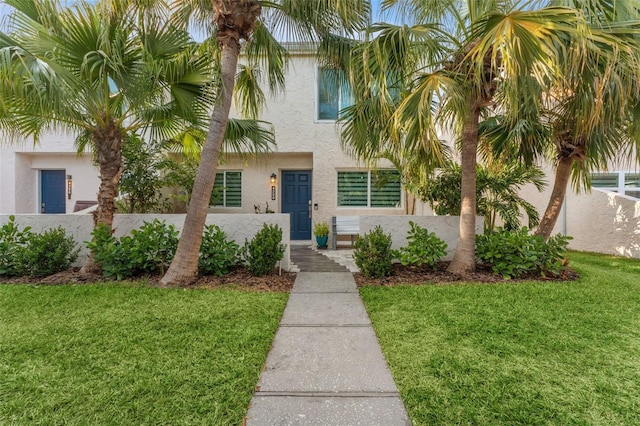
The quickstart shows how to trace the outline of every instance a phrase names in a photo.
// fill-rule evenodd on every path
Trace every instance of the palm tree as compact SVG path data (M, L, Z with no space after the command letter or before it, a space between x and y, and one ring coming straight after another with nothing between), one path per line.
M295 36L298 40L316 42L335 31L349 33L358 30L368 17L368 3L361 0L344 1L340 0L331 0L320 2L315 0L279 1L261 2L257 0L212 0L212 9L198 0L177 1L178 15L186 22L193 16L200 22L210 22L213 15L213 38L217 41L220 51L220 79L221 89L211 116L209 130L201 154L201 160L197 173L181 236L175 256L167 272L160 282L164 285L175 285L193 282L197 276L198 255L223 137L227 123L234 90L234 83L242 41L246 41L246 50L250 69L255 69L262 65L267 71L267 78L272 89L276 89L284 84L283 70L286 58L286 51L273 35L280 32L285 36ZM242 105L256 114L253 101Z
M589 188L589 172L598 169L606 169L610 160L631 155L640 142L640 134L638 109L640 104L640 41L637 21L640 17L640 1L617 1L595 2L596 10L589 14L586 5L580 5L589 19L590 30L597 38L598 44L581 48L567 49L568 54L562 70L562 78L554 82L547 94L543 120L549 127L550 141L555 155L556 171L553 189L545 212L535 233L546 240L550 237L563 204L569 180L573 173L575 185L581 182Z
M125 136L139 130L154 140L168 139L187 125L203 126L214 99L211 86L212 71L210 54L191 40L187 32L178 30L158 13L146 14L132 3L121 2L92 4L80 3L74 8L63 7L55 1L39 2L32 0L8 0L7 4L16 9L10 18L8 33L0 33L0 73L3 82L10 79L14 83L1 85L4 107L0 112L0 124L8 133L32 136L37 141L42 131L59 128L77 134L76 143L79 153L90 147L100 170L100 184L94 222L111 228L118 184L122 171L122 146ZM91 255L83 267L85 271L93 270L96 266Z
M573 186L589 188L589 172L598 169L606 169L610 160L626 158L630 159L640 138L640 129L638 125L640 54L637 19L640 9L640 2L633 0L594 2L558 1L553 4L575 6L586 18L588 38L584 43L570 43L570 39L560 40L564 46L564 52L556 78L535 88L541 101L538 105L524 102L520 117L515 118L495 117L487 132L492 151L497 155L519 158L527 165L546 157L550 159L556 170L553 189L545 212L535 233L546 240L551 235L563 203L568 183L573 175Z
M370 28L371 37L355 50L348 63L356 101L354 106L345 111L343 138L346 145L361 158L372 159L394 152L396 157L407 158L417 154L431 162L422 172L426 173L443 158L439 133L449 131L461 146L461 189L459 238L454 258L449 267L450 272L465 274L475 269L476 171L480 121L499 113L504 113L511 122L516 122L524 108L535 111L541 107L540 88L558 77L565 43L593 43L582 11L569 7L557 7L543 1L437 0L428 2L407 0L386 0L384 5L395 8L411 18L409 25L376 24ZM371 113L382 119L375 118L371 133L366 124Z

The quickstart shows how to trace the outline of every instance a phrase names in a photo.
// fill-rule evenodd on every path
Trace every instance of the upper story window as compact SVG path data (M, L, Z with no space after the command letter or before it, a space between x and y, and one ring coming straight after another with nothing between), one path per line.
M351 86L345 78L343 72L324 68L319 68L317 85L318 99L317 120L330 120L334 121L338 119L340 110L348 106L352 105L354 101Z
M380 170L376 171L338 171L338 187L337 189L338 199L337 203L338 207L361 207L384 208L396 208L401 206L401 181L399 172L396 170Z
M215 181L210 202L210 205L224 207L241 207L242 205L241 199L242 189L242 172L238 171L225 171L216 173Z
M591 186L594 188L606 189L617 193L633 197L640 199L640 173L632 172L609 172L605 173L591 173Z

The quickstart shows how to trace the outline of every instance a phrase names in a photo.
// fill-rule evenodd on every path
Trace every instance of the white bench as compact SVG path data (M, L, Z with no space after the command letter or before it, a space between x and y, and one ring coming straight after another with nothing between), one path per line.
M332 249L335 250L337 246L337 237L339 236L346 235L350 236L352 246L356 238L359 233L359 216L333 216L332 219Z

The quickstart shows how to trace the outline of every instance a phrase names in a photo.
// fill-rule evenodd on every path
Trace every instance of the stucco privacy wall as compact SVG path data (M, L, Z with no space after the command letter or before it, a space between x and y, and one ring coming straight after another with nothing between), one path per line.
M630 197L594 188L589 192L584 192L577 194L573 188L568 187L564 205L552 234L563 234L573 237L569 244L570 249L640 258L640 201ZM538 192L531 185L527 185L519 192L522 197L533 204L542 216L545 210L550 196L551 184L542 192ZM553 174L551 168L546 167L548 181Z
M397 249L407 245L407 237L408 233L411 228L409 221L411 221L435 234L447 243L447 254L444 260L452 260L457 244L459 229L459 216L412 216L408 215L396 216L375 216L360 216L360 236L369 232L379 225L386 233L391 235L392 239L392 248ZM476 234L483 234L484 217L476 217Z
M566 233L574 238L569 245L571 249L619 255L629 257L640 258L640 201L630 197L597 189L593 189L590 194L584 195L568 194L566 205Z
M256 233L262 228L264 223L278 225L283 231L283 243L287 245L282 264L282 269L289 270L289 257L290 252L289 243L289 216L280 214L208 214L206 223L218 225L227 235L228 239L233 239L240 245L244 244L245 239L251 240ZM33 232L41 232L54 227L61 226L66 230L68 234L73 236L81 250L77 264L81 265L88 252L85 242L89 240L93 224L91 215L15 215L17 224L22 228L31 225ZM155 217L168 223L175 225L177 229L181 229L185 218L184 214L155 215L149 214L137 214L131 215L119 214L114 216L114 235L118 237L124 235L129 234L131 230L141 227L144 221L152 221ZM0 225L3 225L9 221L9 215L0 215Z

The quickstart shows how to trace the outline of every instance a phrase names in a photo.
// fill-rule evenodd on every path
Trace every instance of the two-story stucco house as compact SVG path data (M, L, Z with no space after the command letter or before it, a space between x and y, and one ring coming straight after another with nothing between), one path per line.
M380 162L375 173L342 151L337 123L338 111L350 101L348 92L325 79L311 52L300 49L293 50L286 81L286 90L268 99L261 118L273 124L277 146L273 152L254 161L230 156L220 166L214 190L217 196L210 210L215 213L254 213L256 205L264 212L267 204L272 211L291 214L291 240L311 240L313 222L328 220L333 216L432 214L429 207L415 201L402 189L398 173L388 164ZM21 213L71 213L81 201L95 200L99 182L97 169L93 166L90 154L76 155L73 143L73 135L44 135L39 146L33 147L32 141L0 146L0 214ZM563 212L555 230L573 236L572 248L640 257L640 174L631 166L611 165L611 172L594 175L594 191L589 194L575 194L569 189ZM549 188L543 194L525 187L525 196L542 214L549 196ZM386 183L382 186L375 184L382 176ZM547 180L553 182L551 173Z
M230 156L223 161L216 177L215 202L210 211L218 213L254 213L256 205L264 212L267 204L276 213L291 213L291 239L310 240L314 221L327 220L336 215L348 215L405 214L406 196L400 184L399 174L387 164L380 163L377 174L355 161L341 150L336 120L339 111L348 101L347 92L329 83L316 63L312 52L303 49L293 51L287 75L285 92L273 96L268 101L261 118L273 125L277 145L272 153L250 160ZM0 214L15 213L71 213L80 201L94 200L99 183L98 172L92 163L90 154L76 155L73 143L74 135L46 134L35 148L30 140L11 145L3 144L0 148L0 175L2 183L0 190ZM418 213L431 212L426 206L418 205ZM381 187L375 182L383 176L387 183Z

